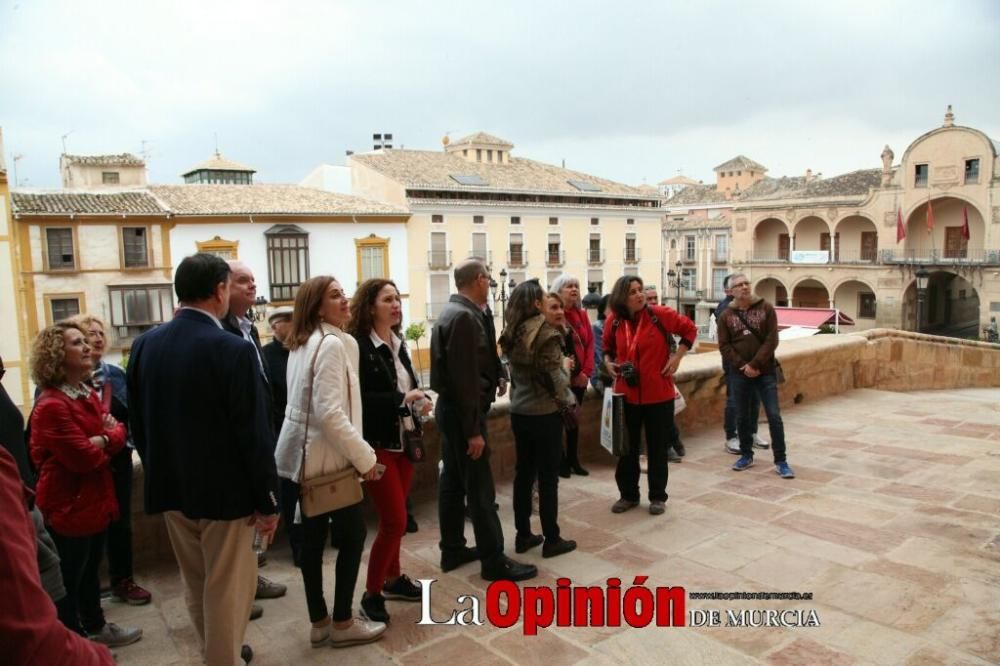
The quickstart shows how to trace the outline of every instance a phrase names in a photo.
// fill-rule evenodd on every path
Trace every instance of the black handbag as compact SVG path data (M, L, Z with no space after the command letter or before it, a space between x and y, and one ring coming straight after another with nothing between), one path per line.
M406 406L405 411L413 420L416 427L412 430L408 430L404 427L400 427L402 450L410 461L416 463L423 462L426 458L426 451L423 439L423 433L417 418L414 418L410 409ZM395 368L390 366L383 356L376 350L373 355L378 358L380 364L390 380L395 377ZM401 424L403 414L399 417ZM395 383L398 389L398 379Z

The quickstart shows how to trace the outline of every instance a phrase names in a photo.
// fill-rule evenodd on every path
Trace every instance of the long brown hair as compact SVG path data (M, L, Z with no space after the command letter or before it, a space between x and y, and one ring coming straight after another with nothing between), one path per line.
M397 285L391 280L383 278L372 278L362 283L355 292L350 304L351 318L347 328L348 332L356 337L368 336L374 328L374 315L372 311L374 307L379 294L384 287L391 286L399 293ZM397 324L392 327L394 333L401 338L401 324Z
M294 350L305 345L312 334L320 325L320 310L326 293L330 286L337 279L332 276L326 275L311 278L300 285L296 293L290 331L286 339L285 343L289 350Z

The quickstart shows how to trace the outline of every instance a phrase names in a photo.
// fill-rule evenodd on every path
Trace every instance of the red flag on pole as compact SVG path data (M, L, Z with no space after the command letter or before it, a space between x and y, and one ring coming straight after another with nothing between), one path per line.
M930 202L930 198L928 201L927 216L926 220L928 233L932 233L934 226L934 215L931 200Z
M906 233L901 213L901 209L897 209L897 244L901 241L905 239Z
M963 217L962 236L965 241L970 241L970 232L968 218L968 208L966 205L963 210Z

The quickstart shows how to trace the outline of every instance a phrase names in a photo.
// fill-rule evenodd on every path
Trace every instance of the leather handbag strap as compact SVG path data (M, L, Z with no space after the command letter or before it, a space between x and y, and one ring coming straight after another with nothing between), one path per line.
M315 377L315 366L321 346L326 337L335 335L331 333L324 333L321 337L315 351L311 362L310 369L308 389L305 400L304 410L306 415L304 432L302 444L302 454L299 472L299 482L304 481L304 472L309 423L312 405L312 396ZM350 399L350 391L348 390L349 401ZM348 389L350 388L348 380Z

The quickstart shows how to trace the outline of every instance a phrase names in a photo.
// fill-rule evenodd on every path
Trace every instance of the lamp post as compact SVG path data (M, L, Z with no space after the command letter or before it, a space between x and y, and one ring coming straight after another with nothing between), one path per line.
M266 316L268 300L262 296L258 296L255 301L252 311L252 315L255 320L259 322L264 320Z
M490 285L495 306L498 302L501 312L502 328L506 328L506 320L505 305L508 299L507 286L512 291L517 285L512 277L508 282L506 269L501 269L499 276L501 280L498 284L494 279L491 278Z
M675 264L676 268L676 271L672 269L668 270L667 275L669 283L669 286L676 287L677 291L676 304L676 309L679 313L681 310L681 293L682 281L681 277L682 263L679 259Z
M916 328L917 332L923 332L924 326L923 327L926 307L926 295L929 279L929 273L924 266L920 266L915 273L917 294L917 315Z

